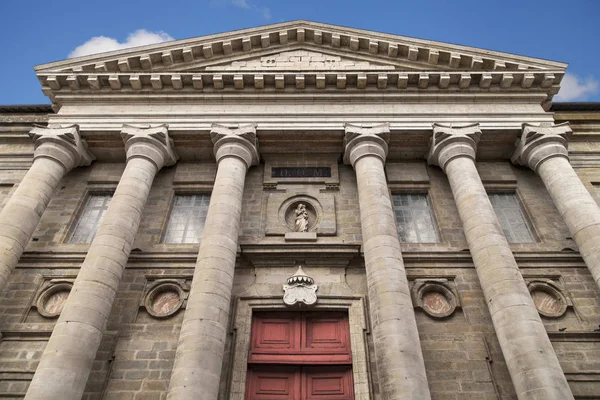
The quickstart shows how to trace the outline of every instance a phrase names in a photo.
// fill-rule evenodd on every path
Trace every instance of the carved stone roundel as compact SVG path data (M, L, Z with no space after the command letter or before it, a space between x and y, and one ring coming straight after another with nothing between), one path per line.
M60 283L51 286L44 290L38 298L36 307L38 311L42 316L50 318L57 317L62 311L71 291L72 287L71 283Z
M452 307L448 300L442 293L435 291L431 291L424 294L422 298L423 304L423 308L428 311L428 313L435 315L444 315L451 311Z
M451 316L455 311L458 305L457 297L453 291L448 285L445 279L442 281L427 281L417 280L412 290L416 307L420 308L428 315L433 318L440 319Z
M565 314L567 307L567 301L564 295L556 288L552 285L546 282L538 282L534 281L529 284L529 290L536 308L542 316L552 318L558 318Z
M163 318L168 317L176 313L181 307L184 301L184 295L182 289L177 284L171 283L166 283L158 285L148 292L144 303L149 314L157 318Z

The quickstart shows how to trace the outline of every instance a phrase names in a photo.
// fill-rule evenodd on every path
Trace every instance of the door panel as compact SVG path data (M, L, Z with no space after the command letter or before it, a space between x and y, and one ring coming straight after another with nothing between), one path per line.
M307 395L302 399L311 400L353 400L352 370L348 367L323 367L321 368L305 368L302 373L303 385L303 392Z
M301 398L300 388L301 386L301 380L300 369L293 367L284 367L270 368L266 367L258 368L250 368L248 372L246 400L297 400Z
M248 372L246 399L251 400L354 400L351 366L300 367L262 366L251 366Z
M299 322L296 318L285 313L281 313L281 315L267 315L254 319L252 329L253 329L252 336L254 340L252 342L252 349L257 352L275 354L299 352L300 332L298 326Z
M347 364L351 363L348 317L345 313L333 312L315 312L271 313L258 313L253 317L251 347L249 357L249 363L290 364Z
M246 387L246 400L353 400L352 364L348 315L341 312L259 312L253 315Z
M303 336L305 340L302 347L303 350L307 351L319 349L326 349L335 351L337 353L350 354L348 331L347 327L348 323L347 319L345 315L328 315L328 317L316 314L308 314L305 319L305 333Z

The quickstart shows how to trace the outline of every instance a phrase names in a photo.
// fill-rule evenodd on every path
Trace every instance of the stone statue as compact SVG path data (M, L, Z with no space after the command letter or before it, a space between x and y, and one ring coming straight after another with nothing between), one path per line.
M308 213L306 209L306 204L300 203L295 210L295 232L308 232Z

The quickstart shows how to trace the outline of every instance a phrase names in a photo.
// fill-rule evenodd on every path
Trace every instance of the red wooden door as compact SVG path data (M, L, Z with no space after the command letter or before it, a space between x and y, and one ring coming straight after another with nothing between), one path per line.
M247 381L246 400L350 400L354 398L353 391L349 329L347 314L336 312L286 312L256 313L253 319Z

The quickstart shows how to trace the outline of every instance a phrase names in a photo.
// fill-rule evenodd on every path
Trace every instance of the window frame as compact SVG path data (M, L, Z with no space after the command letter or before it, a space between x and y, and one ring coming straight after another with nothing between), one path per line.
M438 220L433 201L433 197L429 189L422 189L409 190L392 190L390 193L390 198L395 224L398 239L401 244L428 244L435 245L443 243L441 231L439 227ZM393 196L400 196L403 195L424 195L426 199L429 208L429 212L433 226L437 241L403 241L399 231L399 223L394 204Z
M502 230L503 234L510 245L523 245L539 243L539 237L535 227L530 216L530 212L523 201L519 191L515 189L514 190L486 188L486 192L491 205ZM515 199L521 214L531 236L531 241L510 241L506 235L502 227L502 223L494 207L490 198L490 195L512 195Z
M64 242L68 244L77 245L90 245L95 238L99 228L100 227L108 209L111 201L114 196L114 190L89 190L85 192L80 203L77 207L72 219L69 224L69 228L66 234ZM82 242L81 241L75 242L72 241L80 222L84 212L86 211L86 207L90 199L95 196L109 196L110 198L107 204L101 219L99 221L93 236L90 241Z
M208 209L210 205L210 201L212 193L209 191L179 191L172 193L168 212L164 221L162 233L160 239L160 245L196 245L200 243L202 231L198 237L196 242L167 242L166 239L169 232L169 227L172 215L175 208L175 203L178 196L208 196L208 205L206 209L206 213L208 214ZM205 228L203 224L202 230ZM206 223L206 216L204 221ZM185 232L187 231L187 226Z

